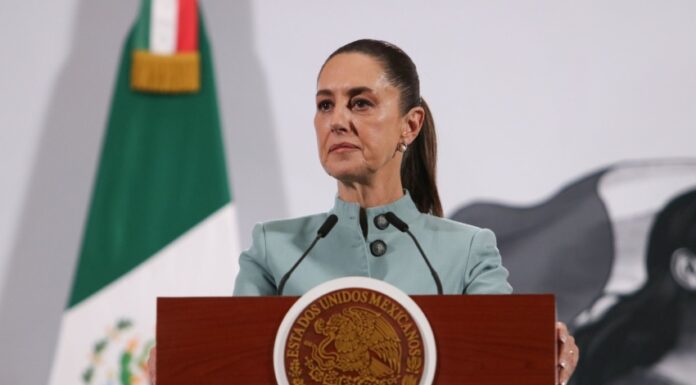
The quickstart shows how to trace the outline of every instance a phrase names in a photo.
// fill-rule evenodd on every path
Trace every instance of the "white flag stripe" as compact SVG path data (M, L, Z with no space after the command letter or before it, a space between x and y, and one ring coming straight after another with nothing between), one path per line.
M238 267L239 242L236 236L237 230L234 204L229 203L164 248L138 267L66 312L62 322L56 355L49 384L54 385L82 384L81 377L92 361L92 353L96 342L108 335L108 331L119 319L130 319L134 324L128 338L134 338L138 345L137 349L142 349L144 343L155 338L156 296L228 296L232 294ZM117 356L124 349L111 346L104 351L100 367L91 383L107 383L96 380L116 375L117 380L119 360ZM128 341L118 341L119 346L125 346Z
M178 15L179 11L178 0L152 0L151 6L150 23L150 33L149 37L150 45L150 51L157 54L169 55L176 52L177 45L178 23Z

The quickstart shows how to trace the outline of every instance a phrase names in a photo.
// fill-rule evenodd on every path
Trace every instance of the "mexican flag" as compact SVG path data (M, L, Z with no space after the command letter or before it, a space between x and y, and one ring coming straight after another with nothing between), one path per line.
M211 55L203 24L195 0L144 0L136 23L128 37L122 56L79 258L62 324L50 381L54 385L89 384L147 384L146 367L147 353L154 342L156 302L157 296L196 296L231 295L237 268L238 245L234 206L228 187Z

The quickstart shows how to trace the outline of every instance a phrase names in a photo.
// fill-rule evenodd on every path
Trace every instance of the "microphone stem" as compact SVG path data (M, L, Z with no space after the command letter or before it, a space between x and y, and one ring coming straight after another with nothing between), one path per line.
M420 253L428 267L435 281L437 288L438 295L442 295L443 293L442 285L439 276L432 266L429 261L416 238L410 231L411 230L406 229L406 233L411 237L418 249Z
M299 259L295 263L289 271L282 277L278 287L278 295L281 296L283 292L284 287L289 277L292 273L302 261L309 253L321 237L321 235L317 235L309 247Z

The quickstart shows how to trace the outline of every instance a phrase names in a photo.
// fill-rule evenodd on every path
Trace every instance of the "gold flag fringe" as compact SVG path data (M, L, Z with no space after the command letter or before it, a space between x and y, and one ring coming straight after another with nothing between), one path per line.
M196 52L179 53L171 55L159 55L144 51L137 50L133 51L131 73L131 87L136 90L145 92L160 93L192 93L200 90L200 55Z

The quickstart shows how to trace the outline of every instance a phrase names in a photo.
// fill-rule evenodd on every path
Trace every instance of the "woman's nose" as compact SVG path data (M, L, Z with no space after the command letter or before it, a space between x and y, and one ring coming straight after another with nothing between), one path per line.
M350 114L347 108L334 108L331 115L330 124L330 128L332 132L337 133L343 133L349 131L350 123Z

